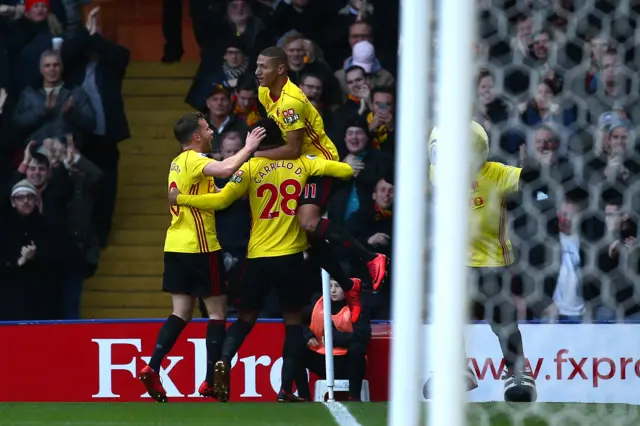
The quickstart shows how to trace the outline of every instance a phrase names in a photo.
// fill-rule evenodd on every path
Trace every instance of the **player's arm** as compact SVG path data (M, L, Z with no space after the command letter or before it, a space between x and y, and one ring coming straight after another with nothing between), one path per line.
M175 204L198 208L204 210L222 210L228 207L235 201L247 192L249 185L249 180L245 178L245 173L248 173L248 167L246 164L233 175L228 183L219 192L199 195L176 194L174 189L169 195L169 200L171 204Z
M307 105L303 102L288 95L283 103L282 110L277 120L286 132L285 145L275 148L263 151L259 151L255 153L255 157L264 157L273 160L298 159L302 152L302 146L305 133L305 122L307 114ZM288 116L284 116L286 110Z
M228 178L248 160L258 147L260 143L264 138L266 134L265 128L257 127L252 132L247 135L245 146L237 153L233 156L219 162L211 160L203 169L201 173L205 176L223 178Z
M307 155L301 157L301 160L305 165L311 176L326 176L344 179L349 179L353 177L354 171L352 167L346 163L324 159Z

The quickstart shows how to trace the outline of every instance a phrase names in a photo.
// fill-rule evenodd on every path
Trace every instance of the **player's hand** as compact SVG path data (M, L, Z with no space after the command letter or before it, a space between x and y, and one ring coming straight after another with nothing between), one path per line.
M181 193L178 188L173 188L169 191L168 196L168 198L170 205L178 205L177 200L178 195L182 194Z
M314 337L313 337L308 340L307 345L308 347L312 348L320 346L320 345L316 338Z
M354 171L359 172L364 169L365 166L363 161L359 159L352 154L348 154L344 159L344 162L350 165L354 170Z
M245 146L252 151L256 151L259 146L261 142L266 136L266 130L262 127L257 127L247 135L246 142Z

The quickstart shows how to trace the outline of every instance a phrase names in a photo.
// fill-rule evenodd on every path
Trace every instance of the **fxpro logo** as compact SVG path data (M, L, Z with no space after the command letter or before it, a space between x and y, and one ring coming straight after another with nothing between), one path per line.
M630 377L640 377L640 359L635 359L631 357L620 357L616 358L606 357L572 357L568 349L559 349L555 356L543 357L526 361L526 365L531 371L534 379L549 381L582 380L590 383L593 388L598 388L603 381L616 380L626 380ZM489 380L501 380L505 368L505 359L486 358L483 362L475 358L469 358L469 366L480 381Z
M137 361L141 360L148 364L151 357L141 355L141 339L92 339L98 346L98 392L91 397L96 398L117 398L121 395L116 394L113 389L113 371L128 371L134 379L137 374ZM206 346L205 339L200 338L186 339L192 346L193 350L192 354L194 362L194 382L187 393L181 391L172 379L171 372L185 357L181 356L167 356L168 365L159 372L168 397L178 398L187 397L199 398L198 387L206 372ZM257 374L258 366L269 368L269 379L272 389L276 392L280 389L281 379L282 358L274 359L267 355L246 357L238 359L237 354L232 361L232 368L236 367L238 360L244 369L244 391L240 396L244 398L257 398L262 396L257 390ZM114 364L113 359L113 349L123 346L135 347L139 355L131 358L129 362L122 364ZM140 397L149 398L146 393ZM265 377L265 373L260 373L261 377Z

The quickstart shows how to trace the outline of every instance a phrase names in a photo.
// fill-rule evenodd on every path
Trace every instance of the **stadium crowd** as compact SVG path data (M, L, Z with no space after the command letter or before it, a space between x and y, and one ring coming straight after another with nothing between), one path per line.
M28 1L23 4L0 2L0 179L3 196L1 203L3 245L0 249L0 319L16 320L39 319L80 319L80 297L84 280L95 273L100 255L100 248L106 245L116 194L119 142L130 137L121 94L122 83L129 60L128 50L102 37L99 25L99 8L94 8L83 24L79 2L75 0L55 1Z
M490 133L492 158L515 166L535 157L544 166L542 178L507 205L517 257L513 283L522 318L614 319L630 317L640 312L640 298L636 289L640 267L636 238L640 200L636 175L640 175L640 161L634 126L640 118L637 39L639 4L619 8L616 1L528 0L479 1L475 118ZM102 37L96 8L82 24L78 0L27 0L24 4L4 0L0 2L0 172L3 191L0 299L0 319L78 318L82 282L96 271L101 247L107 245L117 186L118 143L130 137L120 89L130 55L126 49ZM372 250L390 255L392 242L393 158L395 147L395 94L398 42L398 2L387 0L234 0L222 2L191 2L193 29L201 51L201 62L185 102L205 114L215 135L212 156L222 160L241 150L248 128L262 118L254 74L256 56L265 46L280 45L286 53L290 79L300 87L325 120L325 128L344 160L356 170L354 181L333 193L327 213ZM218 233L232 281L247 248L250 226L248 201L241 199L217 215ZM165 2L164 32L166 40L163 62L177 62L182 55L180 2ZM374 318L389 319L390 282L370 301ZM369 275L345 255L341 256L350 274L362 277ZM277 317L277 306L270 305L263 314ZM226 182L216 179L218 188Z

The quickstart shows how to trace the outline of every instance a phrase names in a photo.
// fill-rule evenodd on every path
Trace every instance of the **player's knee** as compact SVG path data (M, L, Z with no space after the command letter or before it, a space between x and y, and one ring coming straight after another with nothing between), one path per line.
M174 309L172 313L172 315L176 316L183 320L186 323L190 322L192 318L192 310L190 311L178 309Z
M203 300L207 311L209 320L226 320L227 313L226 302L226 298L222 297L210 297Z
M257 319L259 315L259 312L255 311L240 311L238 315L238 319L248 324L252 327L254 326Z

